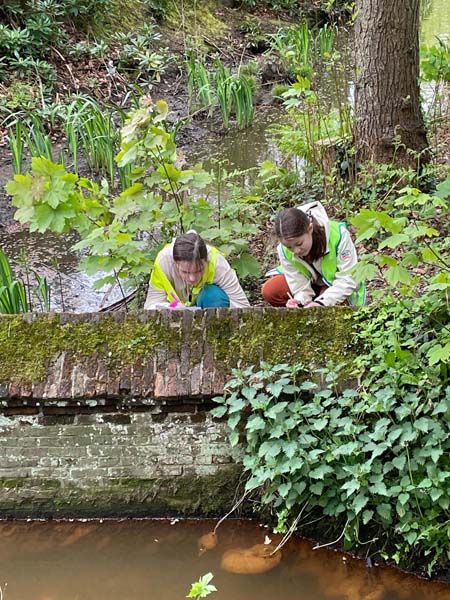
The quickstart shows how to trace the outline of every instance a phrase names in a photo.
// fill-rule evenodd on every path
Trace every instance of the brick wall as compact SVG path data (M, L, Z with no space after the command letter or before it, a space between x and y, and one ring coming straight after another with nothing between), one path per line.
M0 317L0 341L3 351L0 361L0 516L115 515L219 515L232 504L240 479L239 450L233 451L228 443L225 423L211 418L212 396L222 392L224 383L234 366L253 363L263 358L270 361L302 360L316 366L324 363L329 355L336 353L341 357L353 351L350 340L341 334L347 327L348 311L277 311L273 309L226 311L220 309L203 311L149 312L113 315L100 314ZM314 344L313 332L321 332Z

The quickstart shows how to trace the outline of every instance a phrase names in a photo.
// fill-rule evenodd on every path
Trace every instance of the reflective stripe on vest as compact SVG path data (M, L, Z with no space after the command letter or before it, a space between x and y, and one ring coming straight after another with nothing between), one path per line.
M330 232L328 244L328 253L322 257L321 264L321 274L325 284L331 286L336 277L337 267L337 258L338 250L342 235L342 229L347 227L345 223L329 220ZM283 253L286 259L302 274L308 279L312 279L312 273L302 261L297 259L292 251L282 244ZM350 306L362 306L365 302L365 286L362 282L357 289L348 299Z
M188 306L194 305L201 290L205 286L214 282L215 276L218 250L216 248L210 247L209 259L208 259L204 273L200 282L191 289L191 300L182 303ZM159 253L155 260L154 267L150 278L150 282L153 287L165 291L168 302L172 302L174 298L173 294L177 294L172 284L163 270L160 263Z

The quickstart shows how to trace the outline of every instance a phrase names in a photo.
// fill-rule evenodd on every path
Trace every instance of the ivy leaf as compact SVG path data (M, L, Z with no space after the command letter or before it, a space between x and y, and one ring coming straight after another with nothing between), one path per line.
M228 427L233 430L235 429L239 422L241 418L241 414L237 413L229 417L227 421Z
M438 488L434 488L430 490L430 496L433 502L435 502L442 496L443 492L443 490Z
M254 399L256 395L257 391L256 387L248 386L243 388L242 388L241 392L244 397L248 400L250 401Z
M297 450L297 444L295 441L291 441L283 444L283 450L285 454L288 458L292 458L295 454Z
M279 381L275 381L277 382L272 382L267 385L266 389L270 394L276 398L278 398L281 393L283 390L283 385L284 384Z
M239 441L239 432L235 431L232 431L229 437L230 443L231 446L233 447L237 445Z
M331 466L327 465L322 465L312 470L309 474L312 479L324 479L324 475L330 474L334 472L334 470Z
M267 418L274 419L281 413L283 412L285 408L288 404L287 402L280 402L276 404L275 404L266 411L265 410L265 415Z
M220 418L224 416L227 412L227 406L221 406L215 408L210 411L211 415L216 418Z
M256 431L263 430L265 429L266 425L265 421L258 415L253 415L248 419L247 423L246 428L247 431L252 432Z
M295 483L293 487L299 496L301 496L303 492L304 492L306 488L306 483L303 481L299 481L301 482Z
M426 417L421 417L414 422L414 427L420 431L426 433L429 431L432 425L432 420Z
M361 485L359 481L355 479L353 479L349 481L342 485L341 489L346 491L347 492L346 496L349 497L353 494L360 489Z
M410 498L410 495L407 493L402 493L398 496L398 500L402 506L406 505L408 502Z
M359 514L363 508L367 505L369 498L362 492L356 496L353 501L352 506L355 512L355 514Z
M309 488L312 493L316 495L321 496L323 491L324 485L324 483L320 481L319 482L312 484Z
M322 431L328 424L328 418L324 418L320 419L317 419L312 422L312 429L318 431Z
M285 498L288 494L291 488L291 483L289 482L288 482L281 484L278 488L278 492L281 497Z
M442 455L443 454L443 450L440 448L433 448L430 453L432 459L435 464L437 463L439 459Z
M392 464L400 471L402 471L406 463L406 456L403 455L395 457L392 461Z
M228 409L230 414L237 412L241 412L246 406L247 404L242 398L238 397L230 401L228 401Z
M373 513L374 514L372 510L365 510L363 513L363 524L365 525L369 523L373 517Z
M380 516L386 523L390 523L392 519L391 516L391 505L386 503L382 503L378 505L377 504L376 510L377 512Z
M385 484L382 480L370 486L370 490L372 494L376 494L384 496L388 496L388 492Z
M303 459L299 457L295 457L291 462L291 471L294 472L298 470L301 470L304 465L305 464Z

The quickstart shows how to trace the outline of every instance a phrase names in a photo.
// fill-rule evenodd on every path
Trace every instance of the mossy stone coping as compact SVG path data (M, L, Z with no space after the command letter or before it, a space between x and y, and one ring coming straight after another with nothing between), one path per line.
M352 320L353 309L341 307L294 310L257 307L246 309L211 309L192 311L149 311L71 314L65 313L10 315L0 315L0 397L8 397L12 385L28 390L28 395L39 397L31 388L56 377L55 366L64 359L58 376L63 379L76 368L80 371L87 368L89 377L95 378L95 365L101 364L103 373L113 373L116 378L134 371L145 372L153 368L152 378L167 376L165 371L177 364L175 377L184 374L187 378L201 362L203 376L219 371L226 378L234 367L255 364L262 360L272 363L302 363L309 368L325 366L330 360L340 362L355 355L357 351ZM130 391L139 395L139 388Z

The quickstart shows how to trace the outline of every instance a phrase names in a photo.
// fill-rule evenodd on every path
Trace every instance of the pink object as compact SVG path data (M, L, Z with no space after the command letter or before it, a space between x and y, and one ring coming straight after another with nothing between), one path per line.
M173 301L169 303L169 308L175 308L181 303L176 299L173 300Z

